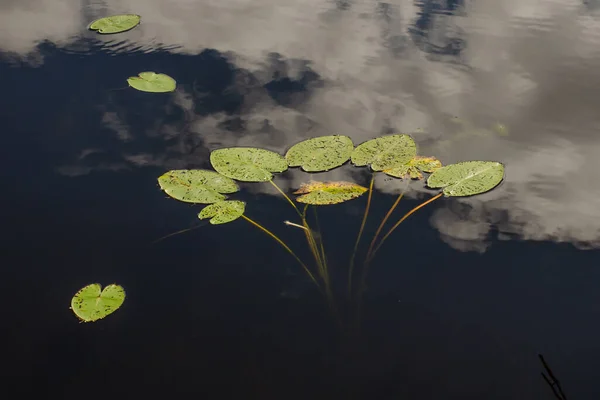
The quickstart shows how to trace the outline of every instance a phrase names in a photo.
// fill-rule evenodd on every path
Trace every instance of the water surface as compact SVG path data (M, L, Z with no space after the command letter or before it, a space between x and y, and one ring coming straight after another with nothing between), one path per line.
M544 353L571 399L598 398L598 315L600 185L595 175L599 161L600 18L598 2L569 0L376 2L354 1L147 1L4 0L0 6L0 115L4 140L1 159L4 172L2 204L6 350L11 379L21 390L70 398L89 392L89 398L163 395L216 397L250 396L406 399L549 399L553 395L541 379L537 353ZM334 133L348 135L357 143L394 131L412 134L423 154L434 155L446 164L470 159L497 160L506 164L506 181L496 190L474 198L440 200L414 215L386 242L369 277L362 336L348 366L341 359L326 307L293 259L254 227L241 221L219 227L205 226L152 245L157 238L197 224L197 208L165 197L155 179L170 168L209 168L209 151L226 146L261 146L281 153L303 138ZM271 228L307 258L301 233L282 224L294 212L269 184L247 184L239 196L248 202L248 214ZM68 308L71 296L81 287L93 282L122 284L129 295L123 307L107 319L93 324L79 324ZM366 198L322 210L321 223L334 267L341 273L357 232ZM141 14L143 24L126 33L102 37L85 29L91 20L107 15L126 12ZM175 93L155 95L127 89L126 79L143 71L165 72L179 82ZM404 184L378 177L368 237ZM347 166L312 178L368 182L368 177ZM290 170L275 180L284 190L293 190L311 176ZM407 210L432 194L416 183L399 208Z

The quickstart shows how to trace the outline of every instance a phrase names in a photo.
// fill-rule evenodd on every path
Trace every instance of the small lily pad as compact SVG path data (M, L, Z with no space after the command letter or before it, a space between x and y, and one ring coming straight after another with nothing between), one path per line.
M205 219L210 218L210 223L215 225L227 223L235 220L242 216L245 210L245 202L234 200L228 200L226 201L221 201L210 205L206 207L198 214L198 218L202 220Z
M373 171L378 171L389 170L403 165L410 161L416 154L416 145L413 139L409 135L401 134L385 136L366 141L355 148L351 155L351 160L354 165L359 166L363 166L370 165Z
M140 91L156 93L173 92L176 88L176 81L168 75L160 73L150 72L142 72L136 77L129 77L127 80L128 84L135 89Z
M132 29L140 23L141 17L135 14L124 14L120 15L117 15L101 18L94 21L90 24L89 29L94 30L101 34L111 34L124 32Z
M92 322L104 318L118 309L123 303L125 299L125 292L122 286L114 284L107 285L102 291L100 284L95 283L84 287L75 294L71 301L71 309L79 319L85 322Z
M282 172L288 169L288 164L285 158L279 154L269 150L257 148L243 147L233 147L229 148L218 149L211 152L210 157L211 164L216 171L227 177L241 181L250 182L263 182L272 180L273 173Z
M427 185L432 188L443 188L443 193L447 196L470 196L486 192L494 188L503 180L504 174L504 165L498 162L484 161L467 161L449 165L438 169L431 174L427 181Z
M199 170L171 170L160 176L158 179L159 186L170 196L178 200L191 203L208 204L214 203L227 199L223 194L228 194L237 192L239 188L235 181L216 172L209 170L197 169Z
M337 181L339 182L324 182L312 181L303 185L293 194L303 194L295 199L299 202L314 205L328 205L341 203L358 197L366 192L368 189L352 182Z
M288 150L285 156L290 167L296 167L301 166L304 171L309 172L318 172L327 171L342 165L349 159L354 147L352 140L348 136L336 135L330 135L313 138L297 143Z
M407 177L414 179L422 180L423 176L421 172L431 173L442 167L442 163L434 157L428 157L416 156L405 164L401 166L390 169L383 170L384 173L391 176L403 179Z

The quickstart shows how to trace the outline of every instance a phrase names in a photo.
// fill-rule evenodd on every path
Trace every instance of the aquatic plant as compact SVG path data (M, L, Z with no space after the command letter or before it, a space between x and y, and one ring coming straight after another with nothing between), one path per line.
M197 215L201 219L210 219L210 224L223 224L242 218L271 237L296 259L308 276L325 296L332 311L336 311L324 242L319 227L316 231L310 227L307 216L307 208L313 205L316 226L318 222L316 210L318 206L338 204L357 198L368 192L367 204L349 262L347 286L348 300L358 299L363 291L368 269L381 246L399 225L416 211L443 196L448 197L470 196L486 192L494 188L504 179L504 165L494 161L467 161L445 166L436 158L418 155L416 143L408 134L384 135L354 147L351 138L341 135L320 136L302 141L292 146L284 156L270 150L250 147L232 147L213 150L210 155L210 162L215 171L205 170L175 170L166 172L158 178L159 185L169 196L188 203L209 204ZM368 247L361 271L357 290L353 285L357 251L367 220L373 192L374 176L378 171L401 180L424 180L424 174L429 174L426 183L429 188L441 190L435 195L407 212L378 240L380 233L405 193L406 185L379 225ZM302 230L314 260L314 267L310 267L297 256L293 250L274 233L246 215L246 203L235 200L226 200L226 194L236 193L240 189L234 181L251 182L269 182L293 208L299 217L299 222L283 221L287 225ZM299 167L304 171L312 173L327 171L342 166L350 160L355 167L369 167L372 173L368 189L354 182L323 182L311 180L292 193L299 196L293 201L273 180L274 174L283 172L292 167ZM301 210L295 203L305 204Z
M138 14L122 14L121 15L117 15L105 17L95 20L89 25L89 29L97 31L100 34L112 34L124 32L130 30L139 25L141 18Z
M152 72L142 72L138 74L138 76L128 78L127 81L131 87L137 90L147 92L158 93L173 92L176 88L176 81L171 77L165 74Z
M101 284L95 283L86 286L79 290L73 297L71 301L71 308L75 315L83 322L93 322L106 317L116 311L123 303L125 299L125 292L122 286L114 284L107 285L102 291Z

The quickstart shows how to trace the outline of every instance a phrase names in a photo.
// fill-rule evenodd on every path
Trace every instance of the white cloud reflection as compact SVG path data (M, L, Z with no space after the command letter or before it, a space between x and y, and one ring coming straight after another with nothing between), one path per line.
M421 10L412 1L396 0L386 2L387 6L366 2L352 2L349 11L338 10L333 2L320 0L232 0L210 1L106 0L98 6L75 0L3 1L0 7L0 49L42 63L35 55L36 44L45 39L64 46L75 41L91 20L110 13L133 12L143 15L142 25L122 36L134 46L149 49L159 43L174 48L174 52L196 54L208 48L220 51L238 68L250 71L259 82L253 85L258 88L272 80L275 64L269 61L270 52L282 55L284 76L297 79L310 67L323 83L311 89L311 97L291 98L289 106L279 105L263 91L251 90L242 105L246 126L242 135L224 128L225 114L198 115L194 111L198 97L180 86L172 101L186 112L187 130L210 149L222 146L245 145L263 146L281 152L304 137L332 133L349 135L357 143L389 131L413 132L424 153L438 156L446 163L471 159L494 159L507 164L507 181L498 189L482 196L450 202L435 211L430 221L449 245L461 250L486 251L488 235L499 231L502 238L520 237L525 239L570 242L583 248L599 246L600 182L592 175L600 167L598 129L600 125L598 88L600 84L600 22L579 0L485 0L471 2L462 16L435 15L424 53L409 34ZM123 153L123 166L112 163L97 168L114 169L134 166L161 165L167 168L186 165L183 149L170 148L163 154ZM123 143L136 142L130 127L112 111L106 111L103 121ZM435 49L468 44L460 56L436 54ZM62 167L59 172L69 175L85 174L94 168L74 165ZM384 192L397 193L399 183L378 178L377 187ZM181 135L179 128L163 124L156 134L171 138ZM468 135L457 134L464 129L449 118L455 114L472 124ZM509 137L499 136L488 128L498 121L509 127ZM348 179L346 168L332 171L328 178ZM241 87L249 84L240 78L235 84ZM84 32L101 40L115 40Z

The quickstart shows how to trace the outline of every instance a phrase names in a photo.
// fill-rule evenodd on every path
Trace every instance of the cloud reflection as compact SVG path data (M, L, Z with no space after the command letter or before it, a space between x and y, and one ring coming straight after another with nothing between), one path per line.
M82 40L97 40L112 52L166 48L173 53L204 57L201 61L226 64L230 74L222 82L207 69L198 69L198 80L183 83L163 107L172 114L140 131L124 104L105 104L101 123L124 145L120 161L92 163L89 157L74 155L74 164L58 168L59 173L78 176L95 169L114 170L152 165L173 168L205 163L209 151L217 147L241 145L261 146L281 152L304 137L335 133L349 135L357 143L388 132L413 132L423 154L436 156L446 163L472 159L498 160L507 164L507 180L498 190L470 199L450 201L433 213L430 221L448 244L462 251L485 251L490 235L572 243L582 248L599 247L600 185L591 175L598 167L598 90L600 86L599 17L590 12L596 2L568 0L470 1L467 8L462 1L430 1L345 2L343 7L330 1L232 0L210 2L139 0L108 0L96 7L74 0L4 1L0 7L0 50L42 64L43 56L36 56L37 44L45 39L66 48L76 48ZM102 15L132 11L142 15L142 25L116 39L84 31L89 22ZM399 182L377 179L377 189L389 193L398 192ZM160 138L168 144L150 151L138 142ZM327 178L348 179L348 168L332 171ZM499 122L508 127L509 136L502 136L492 128ZM301 180L293 173L288 185L297 186Z

